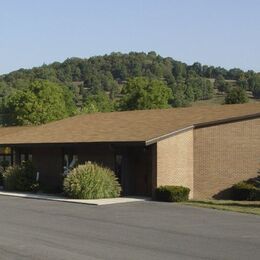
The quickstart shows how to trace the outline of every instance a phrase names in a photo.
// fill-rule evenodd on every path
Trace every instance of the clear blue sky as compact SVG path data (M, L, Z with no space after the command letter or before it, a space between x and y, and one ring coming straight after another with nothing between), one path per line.
M170 56L175 59L183 61L189 64L198 61L204 64L222 66L228 68L235 67L260 71L260 0L254 0L158 0L0 0L0 74L21 68L27 68L57 61L62 61L68 57L87 57L106 54L116 51L124 52L135 51L148 51L153 50L163 56Z

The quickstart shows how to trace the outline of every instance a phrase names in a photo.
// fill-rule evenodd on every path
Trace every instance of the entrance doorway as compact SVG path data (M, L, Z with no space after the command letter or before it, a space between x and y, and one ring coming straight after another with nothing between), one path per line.
M150 150L143 147L129 147L123 151L119 152L115 154L115 173L122 188L122 195L125 196L151 196L152 178L152 167L151 154Z

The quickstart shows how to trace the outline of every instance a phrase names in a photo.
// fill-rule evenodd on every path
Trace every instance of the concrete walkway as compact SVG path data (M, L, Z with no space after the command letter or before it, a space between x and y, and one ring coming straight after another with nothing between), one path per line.
M96 199L90 199L86 200L80 199L67 199L66 197L53 195L41 194L37 194L21 192L12 192L0 191L0 196L9 196L23 198L54 201L59 202L64 202L81 204L94 205L98 206L99 205L105 205L122 203L135 202L145 201L150 200L149 198L139 197L122 197L116 198Z

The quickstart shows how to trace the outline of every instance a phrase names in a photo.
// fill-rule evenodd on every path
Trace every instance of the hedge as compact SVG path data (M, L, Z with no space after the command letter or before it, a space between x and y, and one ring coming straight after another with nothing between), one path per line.
M253 184L249 183L245 182L240 182L232 186L233 199L236 200L243 200L252 201L256 201L260 200L260 188L255 187Z
M159 201L172 202L176 202L187 201L189 197L189 195L190 189L186 187L180 186L159 186L155 191L155 199Z

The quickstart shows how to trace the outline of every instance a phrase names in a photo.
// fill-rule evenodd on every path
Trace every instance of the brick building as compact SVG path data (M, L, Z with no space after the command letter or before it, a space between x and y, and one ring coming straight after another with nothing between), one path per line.
M191 188L191 198L199 199L216 197L220 198L228 195L228 189L235 183L256 176L260 165L260 103L253 104L193 107L185 108L88 114L65 119L39 126L19 127L0 127L0 162L4 160L12 164L19 163L24 160L31 160L40 174L40 183L48 190L52 191L59 190L62 184L62 174L76 163L83 163L87 161L94 161L110 168L116 172L122 186L124 195L139 195L152 196L154 189L161 185L182 185Z

